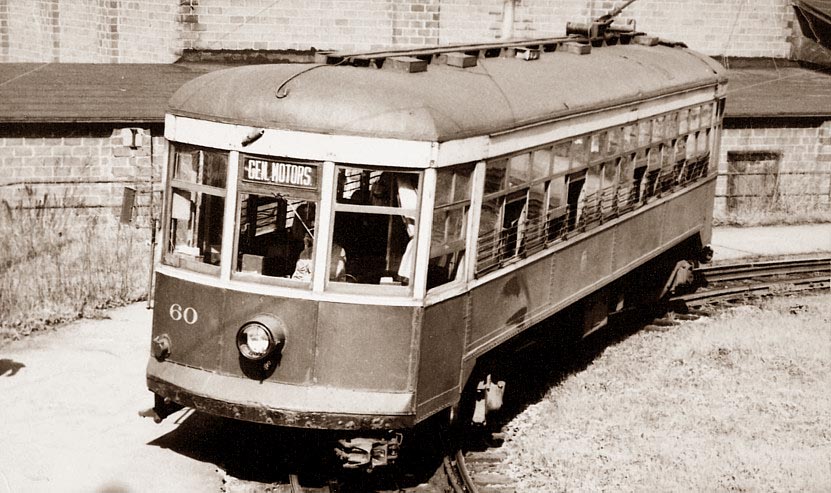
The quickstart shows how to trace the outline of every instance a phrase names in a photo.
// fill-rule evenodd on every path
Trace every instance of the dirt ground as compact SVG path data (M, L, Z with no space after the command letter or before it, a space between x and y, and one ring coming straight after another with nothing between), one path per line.
M201 433L212 423L203 417L179 413L160 424L138 416L138 411L152 406L152 394L145 389L144 374L151 328L151 312L141 303L109 312L110 320L80 321L57 331L43 333L0 347L0 492L55 492L222 491L224 472L216 466L224 459L212 450L211 435Z

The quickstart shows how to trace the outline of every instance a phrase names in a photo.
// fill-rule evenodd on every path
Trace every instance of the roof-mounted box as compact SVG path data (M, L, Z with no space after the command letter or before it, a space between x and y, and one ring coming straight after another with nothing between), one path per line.
M465 68L472 67L477 65L477 57L463 53L448 53L446 56L446 64L454 67Z
M427 69L428 62L418 58L406 56L399 56L395 57L391 57L386 59L383 65L383 69L387 70L391 70L408 73L412 73L425 72Z

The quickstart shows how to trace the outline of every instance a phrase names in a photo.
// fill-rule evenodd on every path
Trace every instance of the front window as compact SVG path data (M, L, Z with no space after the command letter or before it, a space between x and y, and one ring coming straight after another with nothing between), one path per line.
M285 160L244 155L240 162L240 179L237 222L238 231L235 272L237 278L267 283L310 286L314 264L314 245L317 240L318 187L320 163L291 160Z
M166 264L212 274L218 274L221 252L228 158L228 153L177 144L172 147L171 160L172 177L170 181L171 185L168 238L164 259Z
M338 282L407 286L412 279L414 266L416 229L419 201L419 174L410 172L386 171L344 166L338 166L336 177L336 197L329 270L329 279ZM345 265L341 272L341 259Z

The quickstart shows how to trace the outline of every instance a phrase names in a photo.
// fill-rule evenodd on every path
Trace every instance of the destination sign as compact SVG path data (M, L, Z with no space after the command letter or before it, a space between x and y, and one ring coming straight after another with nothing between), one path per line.
M308 164L288 163L261 159L249 157L245 157L243 165L243 180L255 182L312 189L317 188L317 166Z

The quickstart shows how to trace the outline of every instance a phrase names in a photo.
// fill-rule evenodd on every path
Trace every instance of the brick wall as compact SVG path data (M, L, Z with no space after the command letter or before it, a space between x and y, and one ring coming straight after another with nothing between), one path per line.
M500 0L410 0L406 2L370 1L359 2L351 1L272 2L267 0L236 6L228 0L199 0L190 19L200 29L188 49L308 49L312 47L327 49L370 49L385 45L410 46L494 40L501 36L504 1ZM621 18L637 18L639 29L667 38L686 41L693 48L711 55L762 57L786 57L789 53L793 22L793 12L787 0L763 0L764 4L751 6L747 0L642 0L631 5ZM514 37L537 37L563 35L567 21L583 21L605 14L621 2L589 0L517 0L514 27Z
M124 146L121 128L104 127L74 128L70 130L59 126L52 129L37 131L23 128L0 136L0 165L3 171L0 181L0 204L4 203L10 207L30 207L45 200L48 207L66 207L79 216L91 215L112 216L119 212L124 186L132 186L141 192L141 206L149 202L149 182L152 172L156 182L154 188L158 190L165 143L161 136L151 137L151 128L141 129L146 134L141 146L134 149Z
M626 11L626 17L636 18L638 28L655 35L684 42L692 48L709 55L720 55L736 57L787 57L790 53L790 43L795 20L789 0L641 0L631 5ZM596 4L609 4L608 0Z
M716 196L715 215L720 219L727 217L729 213L727 206L728 184L728 152L747 152L770 153L779 155L779 175L777 185L777 192L780 196L780 203L771 212L783 211L797 214L831 210L831 120L819 126L805 126L753 128L728 128L723 131Z
M185 49L214 50L249 50L370 49L392 46L420 46L444 43L495 40L501 35L504 0L216 0L0 0L0 61L128 62L173 63ZM686 42L689 46L707 54L741 57L788 57L795 15L787 0L641 0L629 6L621 18L636 18L640 29L659 36ZM567 21L584 21L607 12L623 1L597 0L516 0L514 31L516 38L563 35Z
M178 0L30 0L24 1L0 0L0 62L76 62L99 63L172 63L180 57L182 44L180 26L177 22Z

